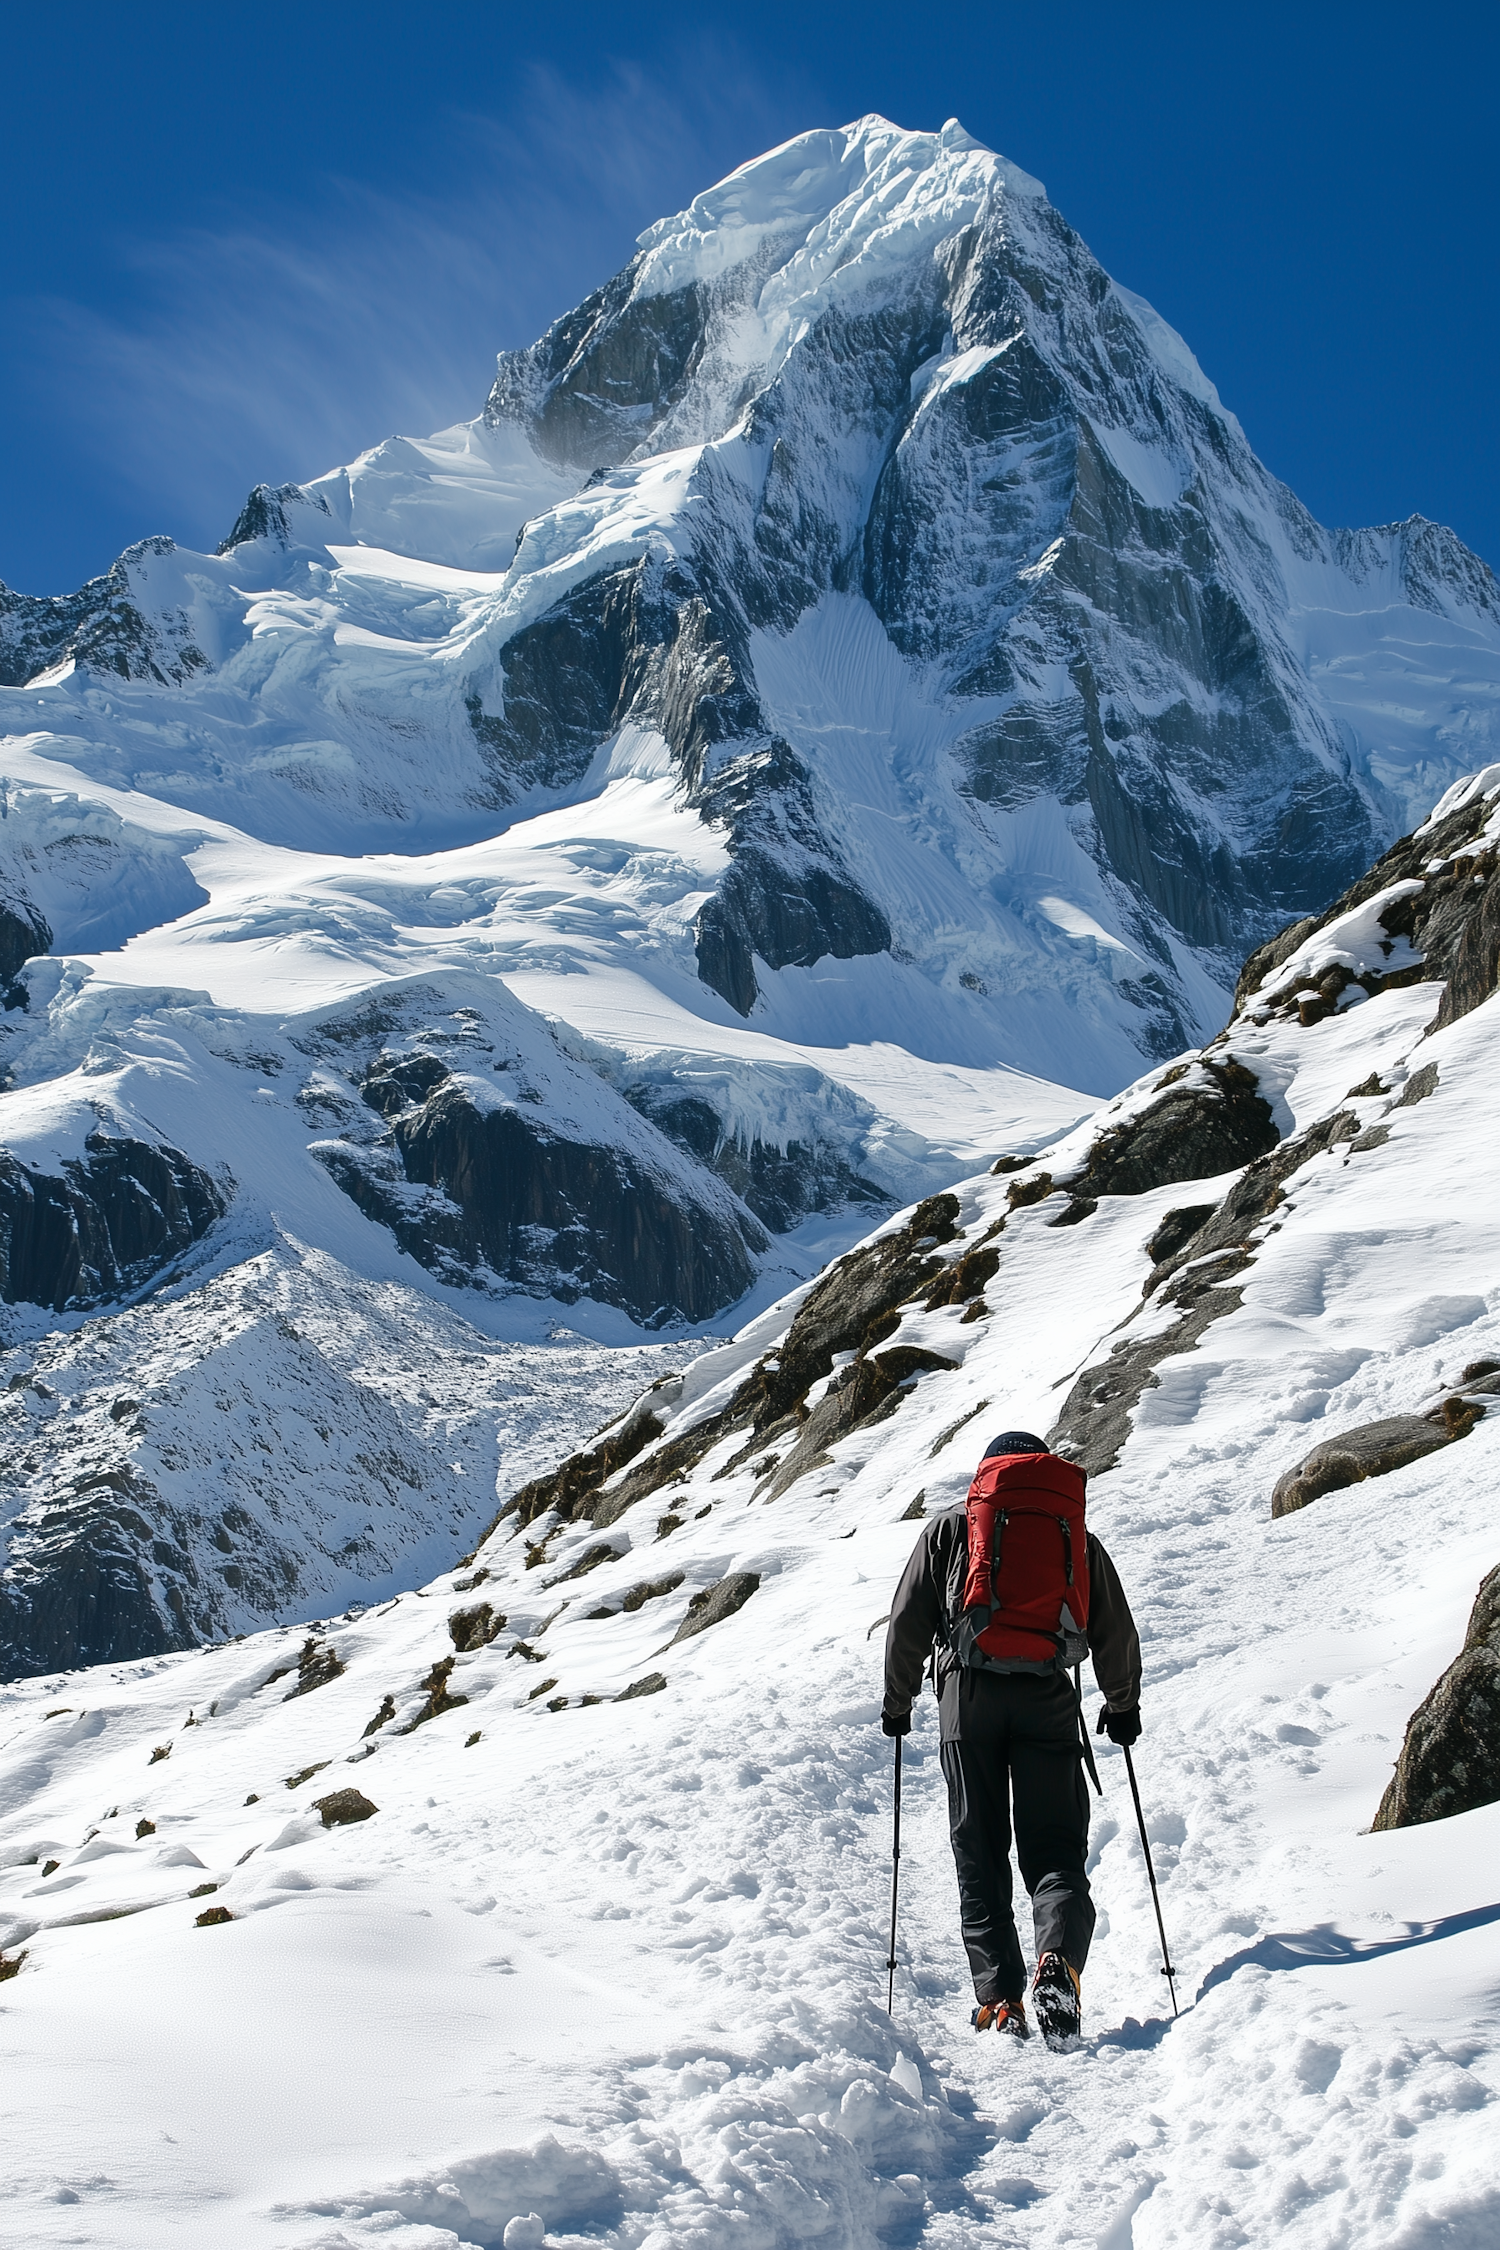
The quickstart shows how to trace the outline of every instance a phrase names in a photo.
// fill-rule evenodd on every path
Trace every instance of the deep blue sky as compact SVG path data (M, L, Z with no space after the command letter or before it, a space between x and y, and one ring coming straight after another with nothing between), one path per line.
M144 533L215 545L252 482L316 474L397 428L425 431L479 410L499 348L525 342L628 258L637 230L749 156L799 130L878 110L906 125L935 127L949 116L1035 174L1110 271L1180 328L1263 457L1326 523L1368 523L1420 512L1445 522L1500 567L1500 466L1491 396L1497 345L1495 91L1500 79L1500 12L1491 4L1230 4L858 6L802 4L508 7L260 0L255 9L50 3L7 12L0 404L0 579L29 592L67 591Z

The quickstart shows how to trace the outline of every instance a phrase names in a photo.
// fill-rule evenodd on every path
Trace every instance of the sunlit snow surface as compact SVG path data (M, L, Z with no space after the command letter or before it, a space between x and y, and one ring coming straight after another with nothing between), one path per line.
M1139 1769L1186 2014L1171 2026L1121 1758L1106 1747L1091 1866L1101 1911L1080 2050L1063 2056L971 2036L930 1698L909 1745L896 2017L883 2014L890 1751L877 1730L882 1615L914 1533L905 1509L957 1501L990 1423L1049 1423L1063 1388L1139 1298L1146 1237L1183 1188L1105 1200L1082 1226L1053 1229L1046 1206L1010 1214L985 1322L914 1309L900 1333L960 1362L766 1508L714 1450L685 1484L630 1511L609 1532L619 1559L555 1584L598 1535L580 1522L534 1568L508 1523L468 1570L383 1606L173 1659L45 1679L0 1691L0 1934L27 1962L0 1990L10 2151L0 2233L18 2243L340 2246L498 2244L510 2218L540 2212L551 2244L628 2246L1107 2245L1113 2250L1219 2245L1480 2250L1500 2226L1492 2104L1500 2085L1500 1806L1394 1835L1367 1832L1408 1715L1455 1653L1479 1576L1495 1561L1496 1418L1448 1451L1270 1522L1271 1485L1321 1434L1425 1405L1473 1359L1500 1353L1492 1001L1430 1041L1431 985L1374 998L1317 1025L1239 1023L1228 1050L1259 1072L1285 1129L1306 1127L1377 1073L1391 1092L1353 1105L1391 1127L1385 1146L1334 1150L1300 1170L1245 1276L1245 1301L1148 1390L1120 1468L1095 1482L1090 1509L1136 1604L1147 1664ZM455 1611L484 1598L508 1619L492 1646L458 1658L448 1686L469 1700L404 1736ZM693 1366L666 1416L681 1429L774 1341L790 1304ZM761 1589L735 1618L668 1652L693 1591L735 1569L760 1572ZM368 1823L324 1833L308 1800L352 1784L380 1808ZM307 1632L336 1649L343 1675L284 1702ZM969 1241L1005 1207L1006 1182L981 1174L959 1191ZM633 1611L590 1619L633 1584L681 1570L682 1584ZM1391 1107L1412 1070L1437 1063L1436 1093ZM619 1706L607 1699L657 1669L667 1689ZM202 1884L235 1920L197 1929Z

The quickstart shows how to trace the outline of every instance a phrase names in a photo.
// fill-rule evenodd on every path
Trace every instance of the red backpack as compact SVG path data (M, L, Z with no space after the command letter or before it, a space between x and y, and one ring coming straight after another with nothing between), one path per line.
M1049 1673L1079 1664L1088 1650L1089 1588L1084 1471L1053 1453L991 1456L982 1461L967 1494L967 1569L959 1611L952 1628L952 1644L960 1665L1009 1673Z

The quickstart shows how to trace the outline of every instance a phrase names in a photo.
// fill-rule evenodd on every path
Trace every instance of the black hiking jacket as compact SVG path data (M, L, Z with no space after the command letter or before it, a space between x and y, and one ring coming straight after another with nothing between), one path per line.
M924 1526L898 1586L890 1618L885 1653L884 1709L895 1717L907 1713L920 1690L924 1668L936 1642L939 1695L959 1668L946 1643L949 1621L961 1601L968 1560L967 1513L963 1504L936 1514ZM1090 1588L1089 1648L1096 1679L1110 1710L1123 1711L1139 1705L1142 1665L1137 1631L1117 1573L1102 1543L1089 1531L1087 1547ZM981 1673L969 1676L988 1681L1028 1676Z

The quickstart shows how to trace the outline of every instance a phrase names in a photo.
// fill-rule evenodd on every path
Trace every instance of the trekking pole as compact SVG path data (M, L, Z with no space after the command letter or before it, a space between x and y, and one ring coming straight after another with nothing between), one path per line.
M899 1735L895 1737L894 1783L894 1825L892 1861L891 1916L888 1966L888 2014L893 2014L893 1994L896 1957L897 1904L899 1875L902 1756L902 1739Z
M1077 1699L1077 1715L1082 1758L1096 1793L1102 1796L1102 1785L1089 1738L1084 1710L1081 1682L1081 1666L1075 1666L1074 1671L1075 1692Z
M1175 1988L1175 1970L1171 1963L1160 1904L1158 1890L1130 1748L1122 1745L1126 1768L1134 1804L1163 1955L1163 1974L1168 1978L1174 2021L1179 2017Z

